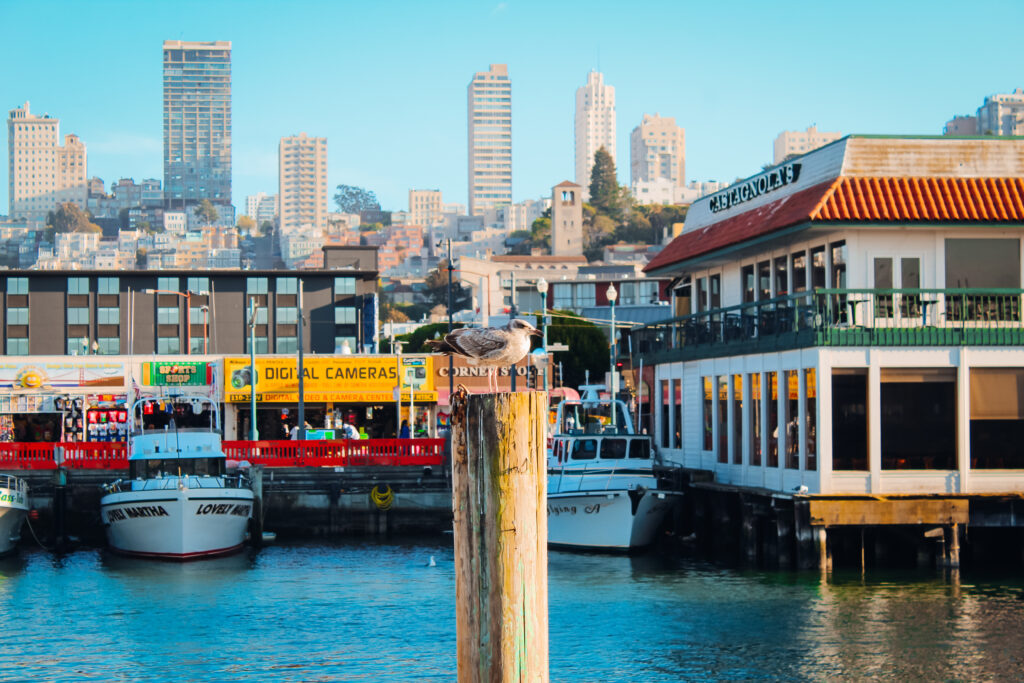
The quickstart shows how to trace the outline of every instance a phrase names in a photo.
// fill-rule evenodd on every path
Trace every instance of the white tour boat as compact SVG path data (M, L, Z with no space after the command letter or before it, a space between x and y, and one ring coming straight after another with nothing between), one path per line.
M0 474L0 555L6 554L14 550L20 539L20 533L23 522L28 512L28 488L25 481L10 475Z
M101 514L111 549L122 553L137 556L182 560L227 554L240 549L245 540L254 505L254 494L241 474L231 476L226 473L226 459L221 446L218 406L207 398L195 396L178 396L169 398L151 397L136 401L129 416L129 478L106 486L107 493L101 499Z
M680 494L674 491L659 489L655 468L657 458L648 435L636 433L624 401L598 398L599 385L581 386L582 399L562 401L558 406L556 424L548 459L548 541L551 546L590 549L627 551L649 545L658 529Z

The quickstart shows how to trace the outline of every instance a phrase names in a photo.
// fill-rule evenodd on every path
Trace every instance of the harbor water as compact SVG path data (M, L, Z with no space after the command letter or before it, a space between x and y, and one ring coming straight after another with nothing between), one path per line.
M453 554L450 535L409 541L283 544L223 559L180 564L125 559L91 548L58 558L40 550L22 549L21 554L0 560L0 680L248 681L257 680L452 681L456 666ZM834 574L825 580L817 572L740 571L660 552L634 557L552 552L549 557L550 672L552 681L666 681L720 679L824 680L842 677L905 680L975 680L1020 679L1024 672L1024 582L1011 576L922 571Z

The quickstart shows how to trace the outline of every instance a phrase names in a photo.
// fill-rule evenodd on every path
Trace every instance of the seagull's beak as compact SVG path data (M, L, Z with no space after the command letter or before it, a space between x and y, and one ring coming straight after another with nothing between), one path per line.
M542 331L537 329L532 329L529 333L530 335L537 336L542 336Z

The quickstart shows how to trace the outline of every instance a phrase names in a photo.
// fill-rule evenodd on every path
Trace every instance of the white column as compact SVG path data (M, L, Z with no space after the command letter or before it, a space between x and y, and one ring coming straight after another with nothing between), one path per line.
M800 481L804 483L806 468L807 442L807 429L806 402L807 392L805 371L802 366L797 369L798 377L798 438L799 442L798 455L798 466L801 474Z
M816 403L818 412L816 426L817 431L818 465L818 473L821 493L828 493L832 491L832 402L833 398L831 389L832 383L831 358L828 353L819 349L817 375L818 384L817 399Z
M868 462L870 473L870 492L876 494L880 492L881 461L881 421L880 398L880 367L878 363L876 354L869 350L868 386Z
M970 416L971 412L970 397L970 378L969 355L967 347L960 347L958 355L957 382L957 445L958 493L967 493L970 489Z

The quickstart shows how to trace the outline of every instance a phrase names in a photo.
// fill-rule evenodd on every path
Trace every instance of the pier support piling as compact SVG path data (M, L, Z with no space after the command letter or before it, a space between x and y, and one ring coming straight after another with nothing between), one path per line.
M949 558L948 563L951 568L960 568L960 553L959 532L959 528L958 524L954 522L950 528L950 541L948 545L949 551L948 550Z
M463 392L454 395L452 453L454 536L456 574L457 675L459 682L548 681L547 532L545 436L547 393L526 392L468 396Z

